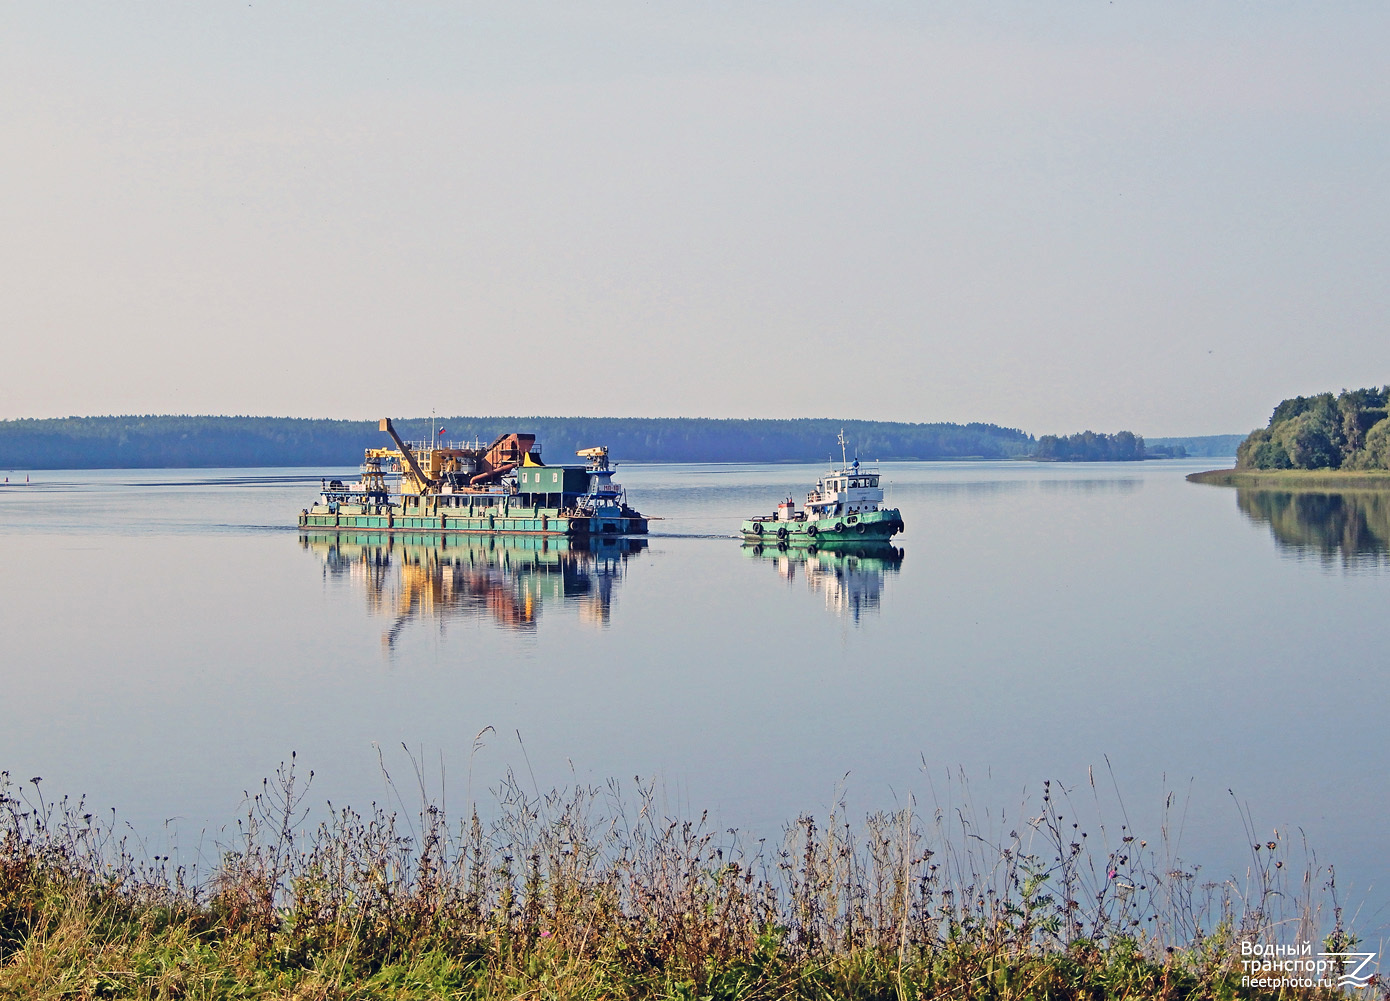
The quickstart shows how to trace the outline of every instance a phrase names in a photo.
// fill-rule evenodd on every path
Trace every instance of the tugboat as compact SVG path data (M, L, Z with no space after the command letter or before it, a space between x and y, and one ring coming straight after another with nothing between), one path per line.
M624 489L614 481L606 446L580 450L586 466L549 466L542 462L534 434L505 434L492 443L403 442L389 419L380 420L380 430L389 435L396 448L366 448L361 481L348 484L336 479L326 484L315 504L301 511L297 526L302 530L356 530L417 533L516 533L570 536L641 535L648 531L648 519L628 506ZM398 476L398 482L388 483L387 474Z
M759 545L824 547L828 544L885 542L904 528L899 510L880 506L884 498L878 471L861 470L858 458L849 462L846 450L847 441L842 430L837 438L842 450L842 465L822 477L808 496L803 510L798 511L794 500L790 497L778 504L774 514L743 521L741 531L745 541Z

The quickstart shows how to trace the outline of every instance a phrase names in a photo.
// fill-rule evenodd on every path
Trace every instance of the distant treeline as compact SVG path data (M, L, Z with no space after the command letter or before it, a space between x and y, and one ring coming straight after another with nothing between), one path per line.
M573 460L575 450L604 443L618 460L665 462L751 462L823 460L837 452L836 436L843 427L853 453L863 459L1019 458L1032 455L1037 444L1031 434L990 424L923 424L817 419L778 420L669 418L446 417L396 420L394 425L406 440L424 440L442 426L445 440L491 440L512 431L536 434L548 462ZM75 468L346 466L359 463L365 446L390 444L375 422L261 417L166 416L114 416L0 421L0 469Z
M1336 398L1329 392L1309 397L1300 396L1282 401L1274 411L1267 428L1254 430L1241 444L1237 452L1237 469L1341 469L1364 470L1390 469L1390 421L1387 417L1387 401L1390 397L1390 387L1342 391Z
M1157 454L1170 454L1174 457L1222 457L1235 455L1236 450L1245 436L1238 434L1184 437L1146 438L1146 457L1152 457Z
M1144 439L1128 431L1121 431L1115 434L1096 433L1089 430L1068 436L1044 435L1037 440L1035 458L1045 461L1131 461L1142 460L1147 457ZM1165 458L1177 453L1164 453Z

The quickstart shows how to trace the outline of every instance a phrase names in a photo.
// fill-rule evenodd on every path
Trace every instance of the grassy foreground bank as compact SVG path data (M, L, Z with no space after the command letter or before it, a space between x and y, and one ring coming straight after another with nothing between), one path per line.
M455 826L432 804L413 817L340 809L315 829L302 830L304 791L289 767L253 798L237 838L204 873L160 857L136 859L113 821L101 822L79 803L46 801L37 780L19 786L0 772L0 996L8 998L712 998L1199 998L1339 996L1331 987L1274 993L1242 987L1242 943L1309 940L1345 950L1354 940L1342 924L1330 873L1296 862L1278 831L1261 842L1251 830L1251 864L1242 877L1210 882L1173 853L1164 828L1153 845L1122 826L1084 828L1073 800L1095 799L1094 783L1068 794L1052 783L1012 830L996 816L982 829L963 811L877 813L854 825L837 811L822 824L806 816L788 826L782 844L746 843L736 831L715 832L701 819L664 818L652 786L621 794L616 785L531 797L514 780L503 783L487 824L475 812ZM1387 997L1374 983L1356 996Z
M1185 478L1190 482L1226 486L1291 490L1390 490L1390 471L1356 470L1316 470L1294 469L1272 470L1248 469L1225 469L1192 473Z

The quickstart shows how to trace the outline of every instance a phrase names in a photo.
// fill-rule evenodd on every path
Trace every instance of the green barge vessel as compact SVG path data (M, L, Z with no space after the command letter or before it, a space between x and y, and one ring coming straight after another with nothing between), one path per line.
M849 463L845 450L846 440L842 431L838 439L842 449L842 465L823 476L809 493L803 510L798 511L794 500L789 497L780 503L772 515L756 517L742 522L741 532L745 542L781 548L793 546L820 547L836 543L885 543L905 526L897 508L884 508L879 472L862 470L858 458Z
M298 521L300 530L350 530L397 533L495 533L557 535L573 537L646 534L649 521L628 505L624 489L614 481L606 446L585 449L576 454L588 461L585 466L549 466L543 462L533 434L505 434L486 447L481 443L403 442L389 419L381 420L380 429L391 437L395 448L366 448L361 481L348 484L336 479L325 483L317 502L301 511Z

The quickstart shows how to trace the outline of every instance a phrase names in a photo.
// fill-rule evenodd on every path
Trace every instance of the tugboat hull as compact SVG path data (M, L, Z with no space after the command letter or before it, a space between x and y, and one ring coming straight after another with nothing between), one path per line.
M903 529L903 522L897 509L880 509L837 517L814 519L810 518L781 521L769 519L752 519L743 521L741 531L745 541L768 546L821 546L831 543L859 543L884 542Z

